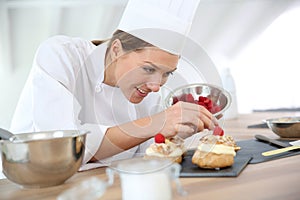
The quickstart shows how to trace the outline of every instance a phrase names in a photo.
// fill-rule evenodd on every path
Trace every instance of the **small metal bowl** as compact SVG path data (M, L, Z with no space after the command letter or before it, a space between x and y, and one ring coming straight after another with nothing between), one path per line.
M298 117L294 116L296 117L284 117L269 119L265 120L268 126L274 133L283 138L300 138L300 119L299 115Z
M200 97L198 96L203 96L208 98L213 102L214 106L218 106L218 110L214 111L211 111L214 116L218 116L222 114L230 107L232 100L230 93L222 88L211 84L206 84L202 83L204 84L191 84L187 85L177 88L168 94L168 95L165 100L165 104L167 108L173 105L174 103L174 98L177 98L185 94L192 94L193 98L196 100Z
M84 153L85 140L87 132L83 132L76 130L62 130L58 131L54 131L17 134L8 140L1 140L1 146L2 166L4 175L11 181L24 187L29 188L37 188L48 187L62 184L69 178L77 172L81 165Z

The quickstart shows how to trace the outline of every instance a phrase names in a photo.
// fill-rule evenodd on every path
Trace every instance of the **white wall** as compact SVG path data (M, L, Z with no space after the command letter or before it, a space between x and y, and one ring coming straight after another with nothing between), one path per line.
M36 50L41 42L51 36L58 34L65 34L70 36L87 38L88 39L105 39L109 37L114 30L121 16L126 1L115 0L109 1L102 0L94 1L90 0L84 1L59 1L42 1L26 0L8 1L0 0L0 92L1 96L0 101L0 127L5 128L9 128L12 116L19 97L24 84L31 68L31 64Z
M259 36L238 55L232 62L232 72L236 80L239 100L240 112L249 112L253 109L259 110L285 108L292 109L300 109L300 92L299 88L300 82L300 58L299 54L300 50L300 28L299 24L300 20L300 5L289 11L286 12L279 17Z
M299 65L290 63L289 58L278 60L283 53L291 57L293 52L299 52L299 48L290 51L289 47L281 46L290 37L289 33L295 31L291 28L272 39L268 38L274 33L265 33L260 40L259 36L274 20L288 9L299 5L300 0L281 0L277 1L267 0L254 1L250 0L202 0L198 9L194 26L191 31L191 37L197 42L202 45L207 52L214 60L219 68L230 66L237 85L239 112L248 112L256 108L268 108L269 95L265 95L265 91L276 92L278 87L283 91L290 86L281 78L284 76L296 81ZM11 118L22 88L29 72L34 54L40 42L53 35L62 34L90 39L101 39L109 37L117 25L127 0L76 0L72 1L64 0L0 0L0 127L9 128ZM296 87L292 84L292 89L287 93L281 92L281 96L288 95L288 100L277 104L272 104L272 107L285 106L298 106L299 98L293 94L298 92ZM253 56L254 46L261 48L259 40L268 46L268 42L277 45L278 49L283 48L282 53L266 55L268 48L263 48ZM252 101L254 96L265 100ZM249 46L252 41L258 41ZM294 58L300 57L294 53ZM294 45L300 46L296 41Z

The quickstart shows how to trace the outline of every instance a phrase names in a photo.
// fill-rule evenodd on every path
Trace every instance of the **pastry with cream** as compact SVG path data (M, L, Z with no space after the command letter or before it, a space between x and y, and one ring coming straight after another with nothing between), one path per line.
M201 138L198 146L194 153L192 158L192 162L202 168L212 168L210 169L217 168L222 168L232 166L234 163L234 158L236 154L236 152L241 148L236 145L236 144L232 136L224 135L224 133L220 128L216 128L219 130L214 130L214 134L210 135L207 135Z
M186 150L185 149L184 144L184 140L176 136L171 138L165 138L162 134L158 133L154 138L154 143L149 146L146 150L144 158L149 159L153 158L158 159L169 159L173 161L174 162L181 163L182 161L183 156Z

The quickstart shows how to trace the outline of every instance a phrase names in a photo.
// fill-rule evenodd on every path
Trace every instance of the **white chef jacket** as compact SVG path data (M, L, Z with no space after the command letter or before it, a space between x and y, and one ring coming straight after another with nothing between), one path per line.
M54 36L41 44L35 56L32 69L22 92L13 117L10 130L15 133L33 132L51 130L64 130L77 129L91 131L87 135L85 152L82 169L86 169L94 166L95 164L84 165L93 157L99 147L106 131L108 127L113 126L153 114L161 110L160 93L153 93L149 95L139 104L131 104L125 97L119 88L109 86L103 83L104 73L104 59L106 48L105 43L97 47L89 41L78 38L73 38L65 36ZM114 160L133 157L139 153L143 153L151 140L121 153L110 158L99 161L100 165L105 165Z

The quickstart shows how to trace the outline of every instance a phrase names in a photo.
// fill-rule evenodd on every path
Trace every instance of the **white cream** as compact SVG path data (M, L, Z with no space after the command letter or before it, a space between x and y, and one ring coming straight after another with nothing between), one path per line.
M182 155L183 153L182 149L180 148L175 148L174 151L173 149L171 153L166 155L155 151L150 147L151 148L147 148L146 151L146 155L150 156L161 157L177 157Z
M198 146L198 150L206 152L210 152L218 154L230 154L234 156L236 155L236 153L234 149L234 147L226 145L218 144L205 144L203 143Z

